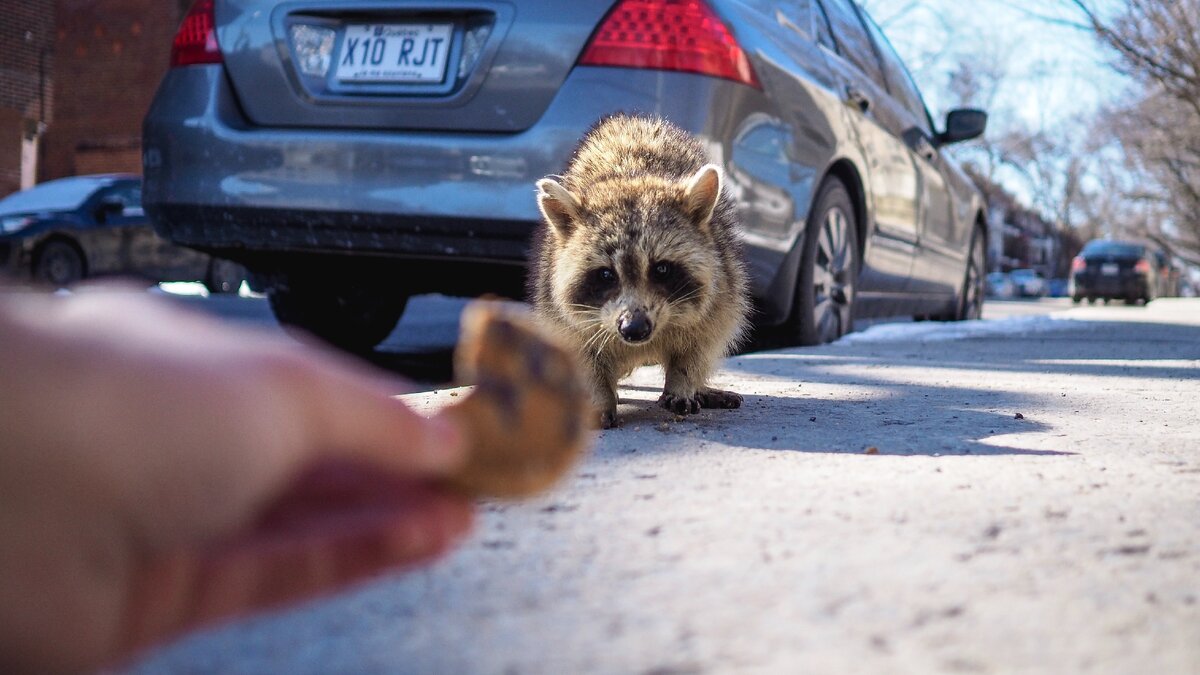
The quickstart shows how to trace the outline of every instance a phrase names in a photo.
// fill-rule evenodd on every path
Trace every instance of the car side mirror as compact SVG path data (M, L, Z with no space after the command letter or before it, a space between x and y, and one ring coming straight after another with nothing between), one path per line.
M948 145L973 139L982 135L986 130L988 115L984 110L963 108L952 110L947 114L945 131L937 135L937 141L939 145Z
M125 205L123 201L113 198L105 198L99 204L96 210L96 220L102 223L105 222L112 216L118 216L124 213Z

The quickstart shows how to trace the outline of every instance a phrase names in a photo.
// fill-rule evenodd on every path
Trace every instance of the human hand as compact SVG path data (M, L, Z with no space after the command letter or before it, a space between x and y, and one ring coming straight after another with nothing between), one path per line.
M396 386L339 355L259 332L222 325L138 293L82 292L63 299L20 293L0 298L0 444L0 671L88 669L126 657L141 647L215 620L329 591L382 570L417 564L443 552L470 527L471 504L430 484L462 463L465 452L456 430L443 420L425 419L391 397Z

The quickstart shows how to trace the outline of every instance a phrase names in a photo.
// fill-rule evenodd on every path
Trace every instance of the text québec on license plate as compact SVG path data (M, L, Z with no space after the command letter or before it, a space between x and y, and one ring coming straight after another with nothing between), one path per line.
M416 83L434 83L443 81L447 65L453 28L451 24L352 24L346 26L336 73L337 80L352 82Z

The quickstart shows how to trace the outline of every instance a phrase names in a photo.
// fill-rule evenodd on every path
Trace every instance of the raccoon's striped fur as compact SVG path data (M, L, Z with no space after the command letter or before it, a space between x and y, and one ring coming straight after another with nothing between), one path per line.
M663 364L666 382L659 404L678 414L691 414L703 407L734 408L742 403L739 394L707 388L707 380L719 360L730 352L744 335L749 308L747 276L741 259L735 205L722 188L721 168L708 163L702 144L692 136L662 119L620 115L603 120L585 136L564 176L538 181L538 202L545 221L536 235L528 286L535 311L573 343L589 373L602 427L616 425L617 382L638 365Z

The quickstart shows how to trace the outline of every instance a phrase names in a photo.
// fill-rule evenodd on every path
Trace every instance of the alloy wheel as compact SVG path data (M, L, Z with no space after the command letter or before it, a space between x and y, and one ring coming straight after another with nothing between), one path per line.
M46 245L39 255L35 273L35 277L55 288L63 288L75 283L82 279L84 275L84 264L79 254L69 245L60 241L52 241Z
M973 240L971 253L968 263L964 290L965 294L962 316L963 320L975 320L981 318L984 299L984 273L985 261L979 233L977 232Z
M849 332L851 325L851 305L854 295L854 254L850 234L850 220L840 207L836 206L827 211L818 234L813 280L815 299L813 310L813 321L821 343L830 342Z

